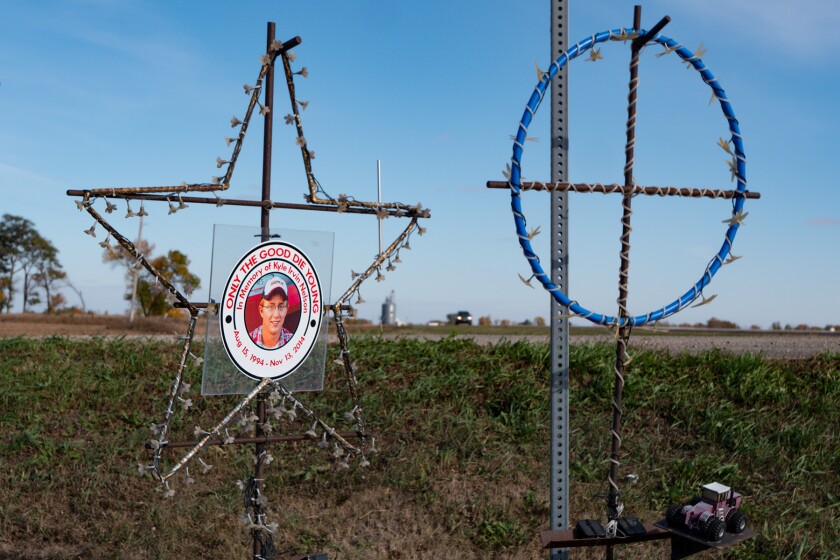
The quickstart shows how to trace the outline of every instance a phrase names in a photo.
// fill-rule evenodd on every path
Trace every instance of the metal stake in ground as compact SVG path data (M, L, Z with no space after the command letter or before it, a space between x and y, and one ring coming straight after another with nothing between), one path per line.
M639 80L638 75L639 52L644 45L669 22L670 18L666 16L650 31L642 37L638 37L632 41L626 134L624 178L624 191L622 195L622 225L619 278L618 313L620 324L618 328L614 369L613 417L611 429L612 443L610 456L609 485L607 500L608 525L607 530L608 536L615 536L618 521L624 506L619 501L620 492L617 481L620 462L622 417L622 397L624 384L625 360L631 327L628 320L630 316L627 309L631 220L632 211L631 206L634 184L633 175L637 89ZM633 27L637 32L641 27L641 6L635 6ZM612 559L612 547L608 546L606 552L608 558Z
M267 559L273 555L273 535L278 525L266 523L267 504L263 492L264 467L272 458L265 447L268 443L309 440L334 446L333 458L343 457L338 467L349 467L349 459L358 458L360 468L369 465L364 453L374 451L374 440L367 431L359 396L357 379L350 355L348 338L342 323L342 314L354 311L348 303L352 295L358 295L361 304L360 285L374 273L382 280L381 268L387 260L387 271L395 270L391 261L398 264L400 248L409 249L409 237L416 230L420 236L426 230L418 225L418 219L431 217L429 211L418 204L359 200L343 194L334 199L319 184L312 170L311 160L315 157L304 137L299 111L306 108L309 102L296 100L293 75L307 76L306 66L293 73L290 64L294 55L289 51L302 42L298 36L283 43L272 41L274 24L269 24L269 50L260 58L261 66L255 85L244 85L249 101L243 121L233 116L231 126L240 130L236 138L225 138L227 145L233 147L229 161L216 157L216 168L227 166L226 172L209 183L183 183L179 186L163 186L68 190L67 195L83 197L75 203L79 211L86 211L96 222L86 233L95 238L94 228L98 223L108 234L99 246L110 249L111 238L132 258L137 269L144 268L167 295L167 301L176 307L188 310L191 318L187 335L179 338L183 341L180 359L169 394L167 409L162 422L151 425L153 438L146 442L146 448L154 451L151 465L139 465L141 473L148 472L163 485L163 497L170 498L176 493L169 482L176 473L184 472L190 481L187 464L195 458L201 463L203 473L212 469L198 455L207 446L261 443L256 452L255 476L248 478L245 494L247 528L260 542L254 546L256 556ZM146 216L143 201L169 202L169 215L188 207L186 203L259 207L263 210L259 237L266 240L270 235L267 211L274 209L313 210L377 215L380 219L391 216L410 218L410 223L385 250L381 250L363 273L351 272L353 283L328 309L334 314L346 380L354 409L344 415L354 422L353 433L340 433L297 399L280 383L266 378L253 389L221 420L208 431L196 426L196 441L169 442L170 429L176 405L182 403L185 411L192 407L191 399L182 397L190 388L184 377L187 359L192 355L197 365L204 361L190 352L197 316L201 308L214 315L219 309L215 302L192 302L125 237L92 207L101 199L106 204L105 213L109 214L118 208L107 197L125 200L127 211L125 218ZM270 160L272 119L266 119L264 147L264 188L261 201L221 198L216 191L227 191L252 116L259 105L261 115L272 114L272 95L268 92L266 106L259 103L265 78L273 74L274 62L279 55L282 61L292 109L285 117L286 124L294 124L307 178L309 192L305 195L306 205L270 201ZM294 410L300 410L313 424L309 431L301 435L271 436L265 403L254 428L259 437L232 437L227 429L235 416L243 414L243 410L264 391L270 390L284 401L291 400ZM172 467L163 468L162 452L170 448L190 447ZM140 200L140 209L137 214L131 209L130 201ZM189 197L187 193L211 193L213 197ZM357 446L348 442L357 437L362 443ZM242 416L246 424L253 418ZM267 90L274 87L271 79Z
M264 135L262 181L262 198L264 205L260 211L261 242L269 241L270 221L270 206L264 203L271 202L271 171L273 120L274 113L271 109L273 105L274 75L274 60L272 60L267 70L264 86L264 106L267 110L264 116ZM258 441L255 445L255 466L254 481L256 492L249 497L246 493L246 501L250 500L255 520L259 520L263 514L263 509L260 498L264 491L264 460L266 449L266 443ZM266 422L266 392L260 392L256 398L256 404L258 420L255 427L255 438L266 437L263 427ZM254 560L265 558L270 553L261 538L262 530L255 528L251 530L253 543L252 547ZM272 45L275 40L275 22L267 22L267 31L266 52L271 52Z
M560 304L552 298L550 305L551 318L550 323L550 394L549 398L550 414L549 491L549 527L552 531L568 527L569 475L569 320ZM551 181L568 181L568 69L563 69L554 77L551 88ZM569 284L568 265L568 192L554 192L550 194L551 232L551 280L567 292ZM568 0L552 0L550 12L551 21L550 48L551 59L556 60L568 47ZM552 549L549 554L550 560L568 560L570 552L566 549Z

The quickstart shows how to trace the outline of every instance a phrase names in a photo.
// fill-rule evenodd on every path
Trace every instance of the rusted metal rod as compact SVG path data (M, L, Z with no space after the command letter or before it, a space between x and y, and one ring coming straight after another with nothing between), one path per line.
M633 40L631 46L632 51L636 52L640 50L662 30L670 21L670 16L666 15L645 34Z
M309 192L309 196L317 201L317 196L318 184L313 175L311 162L312 156L305 141L298 103L296 98L294 80L289 58L284 55L281 60L283 66L292 114L294 117L294 121L307 180Z
M260 443L262 444L278 442L292 442L308 440L314 441L313 437L303 434L294 434L290 435L267 436L257 437L249 437L235 438L231 441L227 443L221 439L211 439L206 442L204 446L216 446L229 445L252 444ZM193 447L199 443L198 441L181 441L177 442L165 442L159 447L166 448L174 448ZM357 433L353 432L338 434L343 438L348 439L361 437ZM148 450L153 448L152 442L148 442L144 445Z
M281 53L284 53L288 51L301 44L302 40L300 36L296 36L282 44L282 46L278 50L273 53L274 58Z
M193 307L197 309L205 309L209 307L213 302L189 302ZM339 308L342 311L349 311L353 309L351 305L347 304L348 305L340 305ZM179 301L176 301L172 307L179 308L186 308L188 307ZM326 315L332 312L332 306L326 306L324 310L323 309L323 314Z
M92 196L102 196L132 200L136 194L169 193L169 198L177 197L178 194L190 192L206 192L223 191L227 189L223 184L209 183L200 183L196 184L183 184L176 186L173 185L136 187L117 187L67 190L68 196L82 196L88 193Z
M118 189L116 195L106 194L109 198L131 200L142 200L168 202L178 202L202 204L222 205L270 208L277 208L299 210L308 210L334 212L339 212L338 207L333 205L286 203L281 202L203 197L144 194L120 194ZM407 217L430 218L430 212L426 209L419 210L412 208L401 210L387 208L383 209L390 216L398 216L398 212ZM360 208L348 207L340 211L350 214L376 214L381 211L374 208ZM83 196L90 191L75 189L66 190L67 196ZM172 187L172 192L180 187Z
M270 218L272 141L274 113L272 109L273 105L274 77L274 58L268 65L263 92L265 109L262 180L262 197L264 204L261 209L261 241L266 243L270 238ZM265 392L261 392L256 399L256 414L258 418L255 428L254 473L254 480L257 490L257 497L261 496L265 490L264 477L265 465L263 459L266 452L266 438L270 436L264 432L263 426L267 423L266 398ZM260 537L260 531L252 529L252 540L253 559L263 558L267 555ZM275 22L268 22L267 29L266 52L270 53L275 39ZM251 506L254 514L254 518L258 524L264 509L259 501L252 499Z
M665 196L676 196L698 198L724 198L729 199L741 196L748 199L760 199L760 192L748 191L741 193L736 190L710 189L703 188L642 186L634 185L630 191L633 196L639 194ZM576 183L562 182L558 183L529 182L521 184L521 190L549 191L611 194L624 194L625 186L615 183L610 184L596 183ZM507 181L488 181L485 185L489 188L510 188Z
M618 286L619 292L617 300L619 323L616 345L616 356L614 369L613 414L611 430L611 446L609 476L609 488L606 503L609 525L615 524L621 515L623 507L619 501L620 492L617 484L621 457L622 407L622 400L624 384L626 347L630 336L630 326L624 323L629 316L627 305L629 285L629 258L633 191L635 186L633 179L637 91L639 80L638 75L639 51L653 35L649 33L633 42L631 48L630 74L628 100L625 153L624 180L622 203L622 232L620 242L620 265ZM637 4L634 8L634 30L638 31L641 27L641 6ZM604 556L609 560L613 560L613 546L607 545ZM664 19L657 24L660 30L669 21Z

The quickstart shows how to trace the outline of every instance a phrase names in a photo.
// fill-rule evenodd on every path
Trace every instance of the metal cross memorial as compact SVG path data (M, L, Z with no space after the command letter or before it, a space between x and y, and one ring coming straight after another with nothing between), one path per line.
M273 540L278 524L267 522L264 488L264 468L272 459L266 447L273 442L313 441L323 448L331 448L338 467L348 467L350 459L356 459L361 467L369 464L364 454L374 452L374 439L368 431L360 402L355 368L350 357L349 341L343 321L344 314L353 311L349 298L357 294L357 303L363 303L359 289L363 282L374 275L377 282L384 279L383 268L391 272L400 261L398 252L411 249L409 240L412 233L424 234L417 220L431 217L429 211L418 204L367 202L342 194L335 198L327 194L315 177L311 166L315 155L304 136L300 113L310 102L296 99L294 77L309 75L306 67L292 72L291 63L296 59L293 49L302 42L299 36L285 42L275 41L275 23L267 23L267 45L256 84L243 86L249 101L244 119L233 117L230 124L239 134L224 141L234 148L228 160L217 158L216 168L226 167L226 172L209 183L183 183L179 186L82 189L67 190L67 196L81 197L75 204L94 218L95 224L85 232L95 238L96 224L106 230L108 236L99 245L109 250L111 237L116 241L136 273L143 268L154 278L156 288L165 292L169 303L188 311L190 320L183 342L163 421L152 426L154 437L145 446L153 451L152 464L140 466L140 473L149 472L163 485L165 498L174 495L169 482L176 473L183 472L186 479L191 481L187 464L196 459L206 472L210 467L198 456L206 446L255 444L254 474L242 485L248 510L243 518L253 540L253 559L269 559L276 553ZM190 387L184 376L190 356L198 366L204 360L192 354L191 347L200 310L215 316L219 310L216 302L196 302L183 293L153 265L152 260L95 209L94 204L101 200L105 203L104 213L110 214L118 207L108 199L123 199L127 206L126 218L147 216L144 201L168 202L170 215L193 204L260 208L260 238L263 244L270 241L270 211L277 209L320 211L374 215L380 220L390 217L409 218L409 223L388 247L379 251L371 264L361 273L351 272L351 285L333 304L324 303L319 313L333 313L339 344L339 361L344 371L353 408L344 417L354 428L349 432L339 432L283 386L282 376L266 374L228 414L209 430L195 429L196 440L169 441L171 423L178 407L186 411L193 401L185 396ZM274 66L277 60L282 63L292 111L284 117L286 125L294 125L308 184L305 204L272 201L270 181L274 107ZM227 191L252 116L256 107L265 120L263 145L262 200L245 200L219 197L218 191ZM313 423L305 434L273 435L267 411L292 422L299 414ZM252 426L253 436L233 437L227 427L238 417L246 427ZM167 469L162 458L166 449L189 448L174 465ZM245 414L250 401L256 401L256 414ZM132 210L130 201L140 201L139 212ZM211 193L213 197L189 195L185 193Z
M664 319L691 305L698 297L703 300L694 307L710 302L715 296L707 298L702 293L720 267L737 259L731 252L736 233L747 214L743 209L745 200L760 198L759 193L746 190L746 160L738 122L725 92L699 56L660 32L671 19L666 16L648 31L641 28L641 7L636 5L633 27L608 30L591 36L570 47L554 61L546 72L539 71L540 78L527 104L514 139L511 162L505 172L508 181L487 181L487 188L509 188L511 195L511 208L520 245L532 271L532 277L522 280L528 285L535 278L567 312L567 317L580 317L615 330L617 340L614 367L614 388L612 404L611 446L606 505L608 519L607 538L595 544L607 545L607 555L611 557L611 545L620 542L634 542L634 539L615 539L618 523L624 507L619 498L618 473L620 465L622 420L622 397L625 380L625 368L629 361L627 346L632 328ZM568 62L589 51L589 61L602 58L595 46L608 41L630 41L631 50L629 90L627 112L624 176L624 184L522 182L521 165L528 129L552 80ZM712 90L713 99L717 100L727 121L731 136L729 141L721 139L718 143L732 159L728 162L732 178L738 182L734 190L636 185L633 177L639 53L649 43L657 43L665 49L660 55L674 53L699 73L702 79ZM528 232L521 202L522 190L590 193L621 194L623 212L621 222L618 315L611 316L591 311L563 293L544 270L530 243L537 231ZM731 199L732 204L731 216L723 222L728 225L722 246L706 267L702 275L689 290L661 308L641 315L631 315L627 308L632 198L638 195L676 196ZM546 548L562 548L571 545L569 540L543 538ZM665 538L666 533L658 537L650 535L646 538Z

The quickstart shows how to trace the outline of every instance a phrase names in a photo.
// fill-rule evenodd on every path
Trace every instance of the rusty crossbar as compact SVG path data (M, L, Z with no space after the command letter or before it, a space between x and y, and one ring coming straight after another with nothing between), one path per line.
M634 185L629 192L633 196L638 194L662 196L676 196L696 198L723 198L730 199L743 196L748 199L760 199L760 192L746 191L742 193L736 190L711 189L667 186L669 187L645 186ZM520 185L522 190L594 193L611 194L615 193L624 194L625 190L624 185L614 183L610 184L596 183L571 183L567 182L551 183L537 182L524 182ZM510 188L508 181L488 181L486 184L487 188Z
M97 191L72 189L65 192L69 196L83 196L87 193L99 192L100 196L104 195L114 199L159 201L164 202L178 202L204 204L256 207L272 209L285 209L336 212L345 212L351 214L366 214L371 215L386 211L389 216L406 217L430 218L430 210L413 207L405 209L383 208L379 211L375 208L360 208L354 207L340 208L334 205L287 203L282 202L235 199L186 196L175 194L163 195L142 193L126 194L120 193L120 189L115 189L116 195L112 195L110 190L97 189ZM183 187L155 187L153 188L168 189L154 192L163 192L175 193ZM214 185L212 190L220 190L218 186Z

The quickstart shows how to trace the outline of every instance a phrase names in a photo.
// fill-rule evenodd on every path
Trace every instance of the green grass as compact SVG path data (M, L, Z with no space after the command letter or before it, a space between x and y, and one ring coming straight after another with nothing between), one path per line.
M364 409L380 450L369 469L336 470L328 454L307 443L274 447L267 482L273 520L281 524L277 547L295 554L321 549L341 558L485 557L544 558L537 539L548 520L548 345L521 342L484 346L454 336L437 342L359 337L352 340L351 354L358 370ZM174 499L163 499L153 480L136 475L150 423L160 420L178 353L171 343L116 339L17 339L0 340L0 558L248 558L249 538L238 525L242 498L234 482L249 475L252 468L250 447L214 449L203 455L215 468L187 488L179 477ZM840 531L840 355L825 355L802 361L777 361L713 352L695 356L632 351L624 398L625 422L622 474L639 474L636 485L621 484L628 513L650 521L660 518L668 504L689 499L699 484L715 480L729 484L745 494L744 507L759 537L723 553L724 558L836 558ZM571 349L571 518L602 516L609 437L613 347L582 344ZM330 348L325 392L302 397L344 431L343 415L348 403L341 368L333 363L336 348ZM179 415L174 428L179 439L191 439L194 425L209 426L237 401L229 397L200 398L193 393L196 411ZM618 551L620 558L669 557L664 543ZM281 428L288 433L303 433L309 426L301 422ZM200 371L191 367L186 376L197 388ZM573 558L590 557L577 550Z

